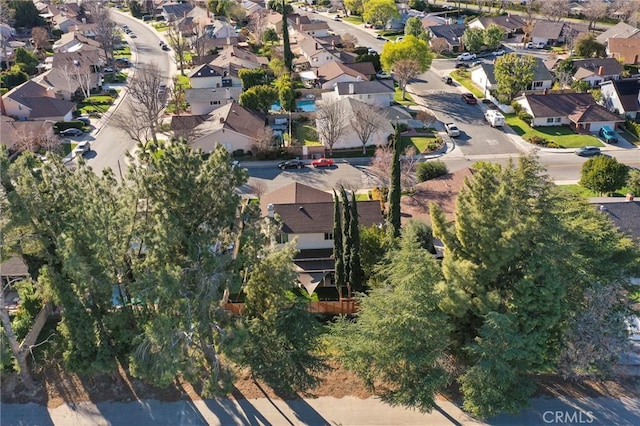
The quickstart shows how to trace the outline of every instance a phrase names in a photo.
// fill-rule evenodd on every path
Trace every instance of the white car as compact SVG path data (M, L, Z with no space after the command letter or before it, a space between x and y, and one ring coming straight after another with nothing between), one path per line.
M494 52L493 53L494 56L501 56L505 54L506 53L504 49L500 49L502 50L498 50Z
M459 55L457 56L457 60L462 61L475 60L476 58L476 54L466 52Z
M86 141L82 142L81 142L74 148L73 153L74 156L82 156L86 153L90 151L91 149L90 143Z
M460 132L456 125L453 123L444 123L445 129L448 135L452 137L455 137L460 135Z
M380 71L376 73L376 77L379 79L391 79L392 77L391 75L383 71Z

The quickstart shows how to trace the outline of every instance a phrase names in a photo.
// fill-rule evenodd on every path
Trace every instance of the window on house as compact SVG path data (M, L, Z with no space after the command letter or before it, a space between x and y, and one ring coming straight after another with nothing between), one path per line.
M534 83L534 87L541 87L543 86L543 82L541 81L535 81Z
M552 123L554 122L554 118L547 118L546 121L548 123Z
M324 233L324 240L333 240L333 235L330 231L329 233Z
M217 100L215 101L210 101L210 105L220 105L221 103L221 101Z
M283 244L289 242L289 235L284 233L278 232L276 235L276 242L279 244Z
M558 123L559 123L563 120L559 117L557 118L555 118L555 122Z

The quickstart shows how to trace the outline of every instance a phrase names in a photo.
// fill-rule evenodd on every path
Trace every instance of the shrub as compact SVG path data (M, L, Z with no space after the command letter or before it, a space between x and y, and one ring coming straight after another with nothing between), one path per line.
M522 106L520 103L513 101L511 104L511 106L514 110L515 114L519 116L520 112L521 112L523 107Z
M423 182L444 175L448 173L448 170L446 164L439 160L435 161L419 163L416 168L416 177L419 182Z
M242 149L237 149L233 151L232 154L233 157L240 157L244 156L244 150Z
M531 121L532 117L532 116L525 111L523 110L521 110L517 115L519 119L529 123Z
M548 148L560 148L560 147L557 143L553 142L548 142L546 146Z
M371 198L374 200L378 200L382 202L382 203L386 202L388 194L388 188L386 187L373 187L371 191Z
M627 130L637 138L640 138L640 124L630 119L626 119L625 126Z

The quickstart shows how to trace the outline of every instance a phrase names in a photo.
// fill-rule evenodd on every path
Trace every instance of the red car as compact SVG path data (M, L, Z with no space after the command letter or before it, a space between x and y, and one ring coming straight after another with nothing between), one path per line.
M315 167L328 167L333 166L334 163L332 159L322 158L317 159L312 161L312 166Z
M468 104L477 104L477 100L473 94L469 93L463 93L461 96L464 101Z

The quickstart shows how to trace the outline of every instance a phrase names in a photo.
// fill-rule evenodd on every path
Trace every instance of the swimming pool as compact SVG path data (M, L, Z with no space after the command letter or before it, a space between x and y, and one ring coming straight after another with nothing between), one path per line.
M315 100L296 100L296 108L304 112L316 112L316 107ZM276 102L271 105L271 110L275 111L279 111L282 109L279 102Z

